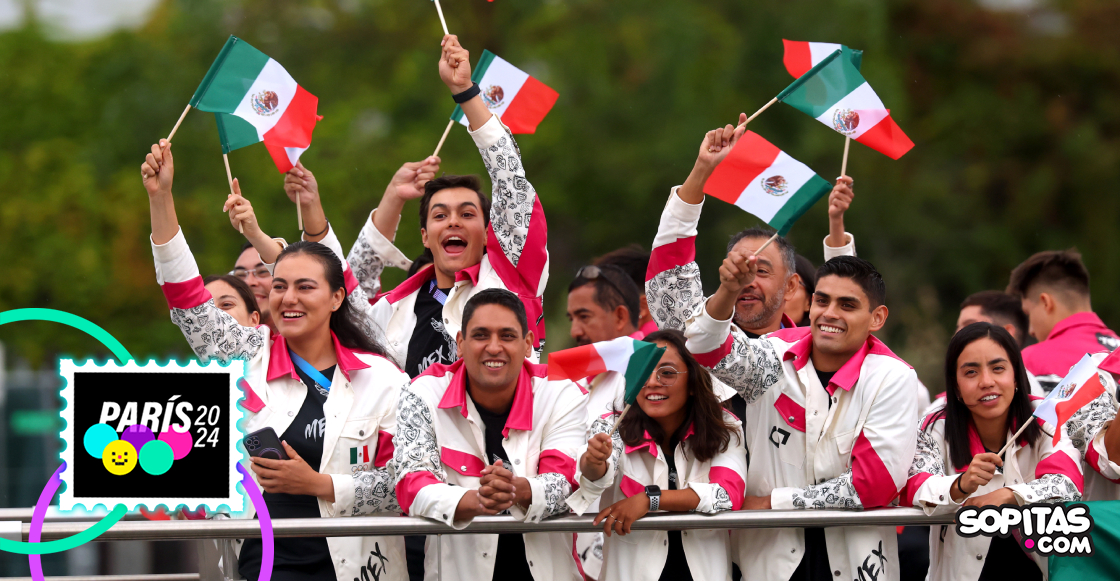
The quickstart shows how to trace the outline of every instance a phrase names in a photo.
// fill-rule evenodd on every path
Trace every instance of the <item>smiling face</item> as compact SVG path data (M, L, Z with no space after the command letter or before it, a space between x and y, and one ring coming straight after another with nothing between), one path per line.
M275 265L272 290L269 300L279 334L290 340L311 336L328 328L331 314L338 309L345 297L345 290L340 288L332 291L327 281L323 264L316 258L307 254L299 253L286 256Z
M741 291L735 307L734 319L736 324L748 331L759 334L775 331L780 327L781 317L786 293L792 291L790 273L783 262L777 244L770 244L759 256L757 273L755 279ZM733 249L748 255L752 253L765 243L768 238L744 238L735 244Z
M235 264L235 270L242 269L247 270L247 276L243 279L251 289L257 300L262 320L268 320L270 313L269 296L272 285L272 275L257 277L256 269L264 266L257 251L252 246L241 253ZM262 268L261 273L267 272Z
M124 440L115 440L107 445L103 451L102 456L103 465L111 474L118 475L124 475L130 472L135 468L138 459L136 450L132 444Z
M673 434L686 417L688 400L691 394L689 390L689 376L687 366L674 346L665 342L657 342L657 346L666 348L657 366L638 395L637 404L647 416L661 424L667 434ZM672 384L667 386L663 383Z
M481 262L486 242L486 226L480 203L479 194L467 188L457 187L441 190L432 195L429 203L426 224L421 230L423 245L432 251L435 267L440 275L440 286L446 288L454 279L456 273Z
M813 356L814 367L822 371L835 371L861 348L871 333L881 329L887 318L887 309L883 304L871 309L869 299L862 287L852 279L833 275L821 277L817 284L810 312L811 331L813 340Z
M231 315L241 326L254 327L260 324L260 315L256 310L250 314L248 308L240 294L229 284L221 280L216 280L204 286L213 297L217 307Z
M457 347L466 367L471 388L492 392L498 392L515 386L522 368L522 363L532 350L533 334L524 330L516 315L508 308L495 304L484 304L475 309L467 328L457 334Z
M998 420L1006 417L1016 391L1015 373L1007 353L999 344L986 336L967 345L958 357L956 372L956 381L961 400L967 406L974 417L989 420Z

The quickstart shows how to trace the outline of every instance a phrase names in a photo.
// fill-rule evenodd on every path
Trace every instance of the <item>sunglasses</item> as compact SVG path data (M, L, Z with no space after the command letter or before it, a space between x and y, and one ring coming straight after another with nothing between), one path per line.
M590 265L581 268L577 273L576 277L591 280L596 280L600 279L604 281L623 297L626 296L622 289L608 277L601 267Z

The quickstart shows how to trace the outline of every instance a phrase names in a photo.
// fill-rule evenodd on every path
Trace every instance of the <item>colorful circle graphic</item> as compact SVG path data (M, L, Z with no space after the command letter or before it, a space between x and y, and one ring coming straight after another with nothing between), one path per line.
M174 460L181 460L189 454L194 444L192 435L189 430L184 432L178 432L173 427L169 427L166 431L159 433L158 440L168 443L174 454Z
M87 429L83 437L83 445L87 453L96 458L100 459L104 450L108 444L118 439L118 434L112 427L103 423L93 425Z
M174 458L174 453L171 446L166 442L159 440L152 440L143 446L140 451L139 456L139 462L142 469L149 474L156 476L166 473L172 465Z
M140 450L149 442L156 439L151 429L142 424L127 426L122 434L120 439L129 442L136 450Z
M124 440L115 440L107 445L104 450L102 456L103 465L111 474L118 475L123 475L127 474L133 470L137 463L137 454L136 450L132 444Z

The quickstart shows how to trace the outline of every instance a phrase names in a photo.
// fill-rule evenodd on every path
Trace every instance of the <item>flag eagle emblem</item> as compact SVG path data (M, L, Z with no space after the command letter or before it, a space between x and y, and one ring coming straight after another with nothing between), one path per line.
M834 112L833 121L833 126L836 131L842 134L851 135L855 132L859 125L860 120L858 112L848 109L839 109Z
M279 102L279 97L274 91L266 90L252 96L252 108L258 115L265 116L271 116L278 110Z
M789 189L787 180L782 176L779 175L761 179L761 188L767 193L774 196L779 197L786 195Z
M481 95L488 108L493 109L503 105L504 91L500 85L491 85L484 90Z

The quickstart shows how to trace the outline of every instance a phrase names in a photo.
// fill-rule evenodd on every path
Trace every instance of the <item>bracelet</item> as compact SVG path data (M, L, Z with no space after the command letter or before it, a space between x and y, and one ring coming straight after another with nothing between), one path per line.
M960 482L962 477L958 476L956 480L956 485L958 489L961 493L962 494L969 497L969 493L965 492L961 486Z
M477 83L472 83L472 86L468 89L460 93L453 95L453 100L458 104L463 104L481 93L480 89Z
M323 235L330 229L329 220L326 227L320 232L314 234L304 231L304 235L308 237L315 237Z

